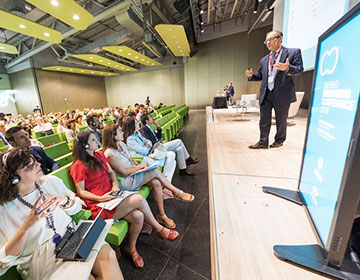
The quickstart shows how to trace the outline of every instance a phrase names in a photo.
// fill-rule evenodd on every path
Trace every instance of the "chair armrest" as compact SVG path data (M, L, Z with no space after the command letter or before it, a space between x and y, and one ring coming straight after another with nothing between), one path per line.
M91 211L89 210L81 209L79 212L71 216L72 220L77 224L81 221L79 220L87 220L89 219L91 215Z

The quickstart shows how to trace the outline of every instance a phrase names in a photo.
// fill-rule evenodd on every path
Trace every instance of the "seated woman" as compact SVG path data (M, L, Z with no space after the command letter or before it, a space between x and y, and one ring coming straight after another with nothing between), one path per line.
M147 156L153 147L152 142L149 140L143 137L139 131L139 125L137 121L132 117L128 117L123 123L122 130L124 134L124 142L126 143L132 157L133 156L143 156L143 161L147 163L150 167L156 160ZM171 151L167 151L165 159L161 160L160 163L164 168L163 173L167 178L169 182L171 182L176 166L175 153ZM160 144L155 144L154 147L155 148Z
M65 115L63 118L62 116L59 120L59 122L57 128L57 134L59 134L63 132L65 132L66 128L67 117L66 119Z
M74 119L71 119L66 122L66 126L65 135L68 143L71 143L75 137L78 132L78 129L76 127L76 123Z
M77 194L85 201L87 207L92 213L92 218L95 218L101 209L96 205L100 202L109 201L115 197L110 193L120 190L119 189L115 174L109 165L106 158L102 152L96 152L99 146L93 131L88 130L80 131L75 139L73 149L74 163L71 169L70 173L73 178L76 185ZM136 242L143 225L144 220L154 228L160 238L172 241L180 237L177 231L167 229L159 224L154 217L146 200L139 194L135 193L124 198L118 206L112 210L103 209L101 216L105 219L111 218L115 220L123 218L127 220L130 224L129 231L129 243L125 250L131 255L135 267L143 267L144 263L142 257L136 252Z
M81 208L81 201L69 190L59 178L52 176L44 176L40 165L28 150L15 148L9 152L1 155L0 166L0 209L1 213L0 218L1 229L0 234L0 275L4 274L9 267L15 266L26 279L50 279L52 274L60 268L63 262L56 262L55 255L55 246L66 231L68 226L72 221L70 216L78 212ZM109 245L104 242L97 256L89 279L123 279L116 257L115 253Z
M157 204L158 212L155 216L158 222L169 228L175 228L176 226L174 222L165 214L162 193L162 189L165 188L171 191L176 199L181 200L186 202L190 202L194 200L194 196L180 190L170 183L164 175L157 169L153 169L140 174L130 175L130 174L148 166L145 162L139 164L131 158L130 154L126 145L122 142L123 138L123 133L119 126L115 124L111 124L106 126L103 131L103 145L104 153L107 158L110 165L117 175L124 177L124 181L120 185L120 189L125 190L134 191L139 189L142 185L146 184L152 188L154 192L154 198Z

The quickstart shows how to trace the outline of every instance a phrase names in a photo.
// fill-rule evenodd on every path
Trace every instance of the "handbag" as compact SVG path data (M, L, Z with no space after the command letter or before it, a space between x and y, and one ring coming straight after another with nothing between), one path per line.
M153 151L149 156L150 157L157 160L161 160L165 158L167 153L167 146L163 145L165 144L160 143Z

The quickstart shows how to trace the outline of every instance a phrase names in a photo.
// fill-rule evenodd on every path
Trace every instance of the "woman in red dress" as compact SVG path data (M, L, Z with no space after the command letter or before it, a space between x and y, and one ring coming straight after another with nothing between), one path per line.
M99 148L99 144L94 133L88 129L80 132L75 139L73 149L74 163L71 169L70 173L76 185L77 194L83 199L86 204L88 209L92 212L92 218L95 218L102 208L96 206L98 203L108 201L115 197L109 193L119 190L115 174L109 165L106 158L102 152L95 152ZM117 207L112 210L103 210L100 214L102 218L107 219L111 218L115 220L123 218L127 220L130 224L129 231L129 243L125 250L131 255L135 267L143 268L144 263L142 257L136 252L136 242L143 225L144 220L154 228L160 238L172 241L179 237L179 233L174 230L170 230L162 226L156 221L146 200L139 194L136 193L125 198Z

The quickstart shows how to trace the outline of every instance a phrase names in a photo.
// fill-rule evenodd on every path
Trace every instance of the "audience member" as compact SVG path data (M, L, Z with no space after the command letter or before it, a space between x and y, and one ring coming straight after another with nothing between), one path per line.
M44 135L49 135L54 134L53 130L52 129L52 124L49 122L44 122L44 119L41 117L36 117L36 119L37 125L33 128L34 132L43 132Z
M119 191L119 189L115 174L108 163L106 158L102 152L96 152L99 144L93 131L86 130L79 133L75 139L73 151L74 163L71 169L70 173L73 178L76 185L77 194L85 201L87 207L92 213L92 218L95 218L102 208L97 206L98 203L108 201L115 198L114 193ZM142 257L136 252L136 242L143 225L144 218L155 230L160 238L164 238L172 241L178 238L179 234L178 232L163 227L156 221L146 200L140 194L134 193L128 193L123 199L117 207L112 210L103 210L100 215L105 219L110 218L117 220L121 218L125 219L130 222L129 235L129 241L128 246L125 250L131 255L135 266L141 268L144 264Z
M76 128L76 123L74 119L67 121L66 126L65 135L68 143L71 143L76 136L76 135L78 132L78 130Z
M199 162L199 159L193 159L189 154L184 144L181 139L176 139L168 142L164 141L161 142L167 147L168 151L176 152L176 159L180 170L178 174L182 175L195 176L191 171L187 170L187 165L196 164ZM141 119L143 125L140 131L143 137L151 141L154 147L159 142L162 137L162 130L156 120L155 122L150 114L144 114ZM155 132L152 127L153 124L155 124L157 128L157 132Z
M99 145L99 147L101 147L102 139L102 135L101 131L103 127L103 125L99 120L99 116L94 114L95 115L88 115L86 119L86 124L87 122L88 126L87 130L93 131L95 135Z
M122 129L124 133L124 142L126 142L132 156L143 156L143 161L147 163L149 166L155 163L156 160L147 156L150 154L151 150L156 148L159 144L153 146L150 140L143 137L139 131L139 126L137 122L134 118L130 117L124 122ZM176 166L175 153L167 150L165 158L161 159L160 162L161 165L164 166L163 173L171 183Z
M134 191L139 190L142 185L149 185L154 191L153 197L157 204L158 212L155 217L161 223L170 228L175 228L175 223L165 214L163 201L162 190L164 188L168 189L173 194L175 198L186 202L190 202L194 200L194 196L183 192L170 183L164 175L158 169L154 169L135 175L130 175L134 172L147 167L146 162L138 163L134 160L133 160L127 147L123 140L123 133L121 129L118 125L112 124L105 127L103 131L103 147L105 151L104 153L108 160L112 168L118 176L124 177L124 181L119 184L120 189Z
M59 178L52 176L44 176L39 164L28 150L15 148L8 153L2 155L0 183L2 187L0 195L0 224L3 225L0 232L0 259L1 265L0 274L4 274L9 267L14 266L28 279L51 279L51 275L64 263L56 261L55 254L55 247L65 233L71 221L70 216L81 210L81 201L69 190ZM91 279L123 279L115 253L107 243L103 242L94 264Z
M0 123L0 141L1 139L5 146L9 145L8 144L8 143L5 138L6 129L6 125L5 122L1 120Z
M15 148L25 148L29 149L32 154L37 161L41 164L41 168L44 174L48 174L53 171L57 170L59 168L59 164L52 159L47 156L43 149L39 146L31 146L31 142L29 138L28 134L21 126L17 126L11 128L7 130L5 135L6 139L11 146Z

